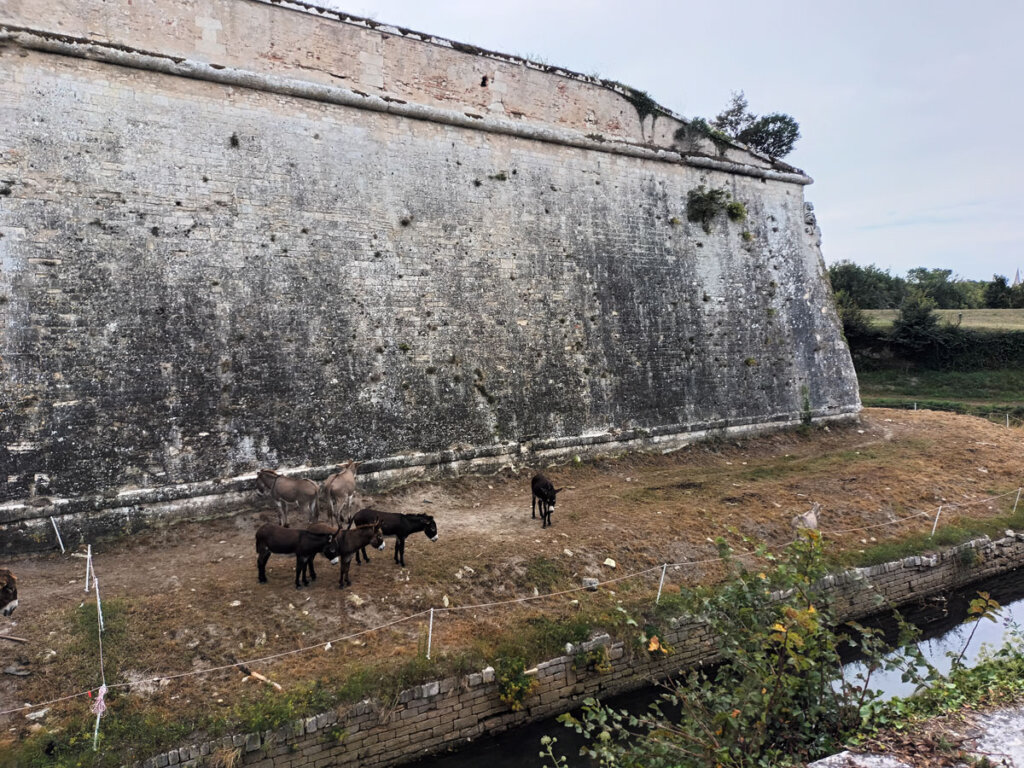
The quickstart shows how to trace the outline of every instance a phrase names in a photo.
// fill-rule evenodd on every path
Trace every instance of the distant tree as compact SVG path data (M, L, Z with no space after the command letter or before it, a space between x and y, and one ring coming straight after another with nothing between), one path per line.
M956 309L968 307L969 303L963 285L958 285L959 281L952 280L953 271L949 269L930 269L921 267L908 270L907 277L909 285L918 290L922 295L931 299L939 309Z
M938 325L940 319L934 312L936 302L916 287L912 287L900 307L899 315L894 321L891 332L894 345L909 359L918 359L935 345L940 336Z
M984 291L987 285L987 281L957 280L955 284L960 292L963 306L967 308L985 308Z
M851 346L871 335L871 328L870 324L861 308L845 290L835 291L834 298L838 316L842 325L844 335Z
M1010 288L1010 308L1024 308L1024 283L1019 284Z
M884 271L874 265L863 267L845 260L829 266L828 272L832 288L837 294L841 291L847 294L850 300L862 309L895 309L899 307L906 293L906 280L892 276L888 271Z
M774 158L780 158L790 153L799 137L799 125L795 119L785 113L774 113L760 117L750 112L748 103L743 91L734 91L729 105L710 122L710 126L727 134L746 144L755 150Z
M985 307L994 309L1007 308L1011 307L1011 289L1005 276L999 275L993 275L992 281L986 284L984 291L984 301Z

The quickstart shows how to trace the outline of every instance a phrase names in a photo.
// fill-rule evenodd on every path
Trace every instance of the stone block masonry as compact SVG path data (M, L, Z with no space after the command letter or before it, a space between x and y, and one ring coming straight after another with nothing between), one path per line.
M9 3L0 12L0 326L0 552L52 546L45 529L52 515L83 536L134 529L151 518L209 511L248 487L256 467L297 468L318 479L338 461L359 457L381 482L479 463L498 465L526 457L680 442L706 434L773 428L811 419L849 418L860 410L855 375L836 320L800 171L742 150L687 136L684 122L667 111L643 115L622 89L424 36L255 0L144 4L87 2ZM725 189L747 209L742 223L720 215L708 231L686 219L687 195L700 187Z
M161 768L166 765L205 766L218 750L238 750L240 764L265 768L301 768L356 764L370 768L396 765L448 748L485 734L492 734L571 710L588 697L605 698L643 687L698 665L715 662L715 641L706 625L691 616L672 620L662 639L675 649L671 655L649 654L638 647L629 647L604 633L572 649L573 653L543 662L530 671L537 683L520 712L513 712L500 700L494 670L429 683L401 692L393 709L371 699L295 722L275 731L228 736L213 742L176 749L138 763L136 768ZM956 589L1024 566L1024 534L1009 534L1001 540L978 539L931 556L918 556L829 576L820 584L836 615L845 621L861 619L886 607L898 607L940 592ZM604 646L612 669L605 673L577 665L577 657Z

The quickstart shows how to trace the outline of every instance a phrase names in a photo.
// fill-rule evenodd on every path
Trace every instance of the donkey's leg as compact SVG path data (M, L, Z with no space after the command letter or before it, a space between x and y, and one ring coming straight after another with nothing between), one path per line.
M395 559L396 563L401 565L401 567L405 567L404 559L405 537L399 536L396 537L395 552Z
M279 517L279 525L287 527L287 515L284 502L281 498L276 498L275 501L278 509Z
M317 502L317 496L310 497L308 504L308 518L310 523L318 522L319 518L319 510Z
M303 585L309 585L305 575L306 567L306 557L296 553L296 568L295 585L296 589L300 589L300 576Z
M531 497L531 519L536 519L536 506L537 498L534 494Z
M355 505L354 494L352 492L346 496L345 503L345 508L344 515L350 523L354 517L353 509Z
M258 559L257 563L259 583L266 583L267 579L265 571L265 565L271 553L270 553L269 549L258 552Z

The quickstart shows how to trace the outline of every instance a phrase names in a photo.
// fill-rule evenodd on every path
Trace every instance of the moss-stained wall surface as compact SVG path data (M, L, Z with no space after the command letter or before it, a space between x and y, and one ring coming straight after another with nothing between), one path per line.
M597 84L412 35L252 0L163 4L157 25L136 5L88 1L46 8L16 1L0 9L0 517L10 524L60 512L115 507L144 490L176 489L178 497L218 491L209 482L242 476L260 465L323 467L349 457L377 460L414 453L443 456L585 442L597 435L663 436L848 416L860 410L854 372L836 321L800 172L734 148L672 138L682 123L674 115L640 118L628 98ZM741 222L719 214L706 229L687 220L687 193L700 187L727 190L748 212Z

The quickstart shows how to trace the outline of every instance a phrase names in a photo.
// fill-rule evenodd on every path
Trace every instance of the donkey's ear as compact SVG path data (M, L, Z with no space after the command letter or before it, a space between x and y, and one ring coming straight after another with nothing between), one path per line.
M555 491L552 492L557 495L560 492L566 489L564 487L553 490Z

